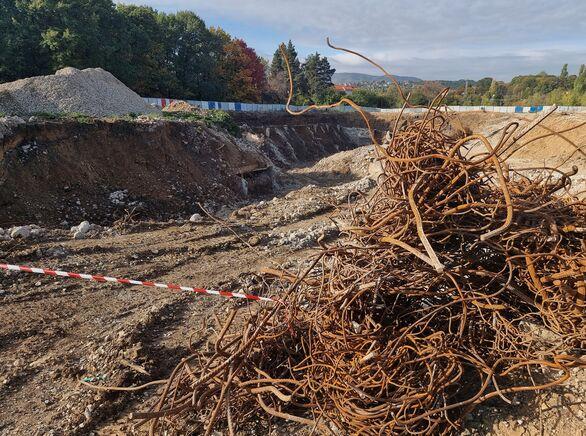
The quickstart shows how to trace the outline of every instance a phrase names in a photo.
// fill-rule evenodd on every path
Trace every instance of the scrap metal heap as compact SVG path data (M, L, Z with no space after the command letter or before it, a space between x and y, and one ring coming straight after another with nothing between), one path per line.
M324 434L411 434L448 433L459 428L465 415L480 404L494 398L510 404L515 393L547 389L572 377L571 367L585 366L586 248L586 204L566 194L572 176L553 168L524 170L510 168L504 157L520 147L524 131L513 121L493 145L483 135L467 134L441 106L446 93L440 94L421 118L399 117L383 144L374 143L383 169L376 192L350 205L342 215L348 218L341 238L329 245L321 244L320 252L304 274L274 273L265 279L265 292L280 297L282 304L233 310L206 347L198 347L174 369L152 410L133 416L149 422L153 433L171 426L209 434L218 427L233 433L263 414L299 423Z

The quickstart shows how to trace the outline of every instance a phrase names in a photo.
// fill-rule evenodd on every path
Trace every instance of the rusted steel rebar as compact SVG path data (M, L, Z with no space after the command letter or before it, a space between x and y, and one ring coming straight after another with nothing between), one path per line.
M585 284L586 258L583 230L586 226L586 204L563 194L572 178L547 169L536 173L513 168L502 156L516 147L518 123L511 122L494 148L483 135L467 135L442 107L443 91L423 118L399 120L381 145L370 130L383 170L374 195L360 199L344 213L351 222L338 241L321 249L320 257L301 276L266 269L265 283L268 293L290 288L280 297L285 303L271 308L260 306L229 316L209 343L181 361L167 381L157 403L148 411L134 416L150 423L151 434L170 427L210 434L213 428L224 428L231 434L262 414L299 423L324 434L413 434L448 433L459 428L465 414L486 400L497 397L510 404L512 393L550 388L569 379L571 366L586 366ZM487 148L483 155L469 152L478 140ZM346 98L337 104L348 103L360 111L370 129L367 115Z

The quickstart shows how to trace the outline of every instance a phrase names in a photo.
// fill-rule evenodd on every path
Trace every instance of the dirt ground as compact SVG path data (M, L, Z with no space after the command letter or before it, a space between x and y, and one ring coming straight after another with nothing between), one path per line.
M254 304L152 288L129 287L16 273L0 273L0 435L141 434L145 429L132 427L131 412L147 409L155 388L137 393L92 391L79 383L81 379L112 386L132 386L166 377L188 350L188 343L201 344L215 329L214 314L220 318L232 307ZM375 186L377 163L369 146L328 156L317 163L301 164L280 174L278 191L268 197L252 198L199 223L189 222L187 212L184 219L128 221L100 229L84 240L73 240L68 229L49 226L33 239L0 241L0 262L157 281L228 290L256 291L257 273L262 267L286 267L296 270L313 250L320 235L336 238L336 209L351 201L358 191L366 193ZM501 401L483 405L471 415L462 434L527 435L567 435L586 434L586 371L577 371L569 384L541 395L518 395L509 406ZM575 150L568 140L582 147L586 145L586 126L568 133L534 142L515 158L515 163L561 163L570 156L564 167L578 165L578 178L584 181L586 164L583 153ZM534 116L475 113L462 115L463 122L486 134L491 133L513 118L525 123ZM549 126L574 126L586 121L586 115L557 115L545 124ZM266 434L288 434L292 429L272 421L266 424Z

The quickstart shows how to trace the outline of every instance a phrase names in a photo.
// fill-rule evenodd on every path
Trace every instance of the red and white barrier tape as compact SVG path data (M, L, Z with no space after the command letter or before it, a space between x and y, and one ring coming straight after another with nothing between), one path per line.
M182 286L174 284L168 284L145 281L115 278L106 276L75 273L48 269L13 265L0 263L0 269L47 275L81 279L99 282L113 282L128 285L135 285L185 291L192 292L200 294L220 296L228 298L238 298L259 301L265 301L278 302L278 300L267 297L262 297L250 294L240 293L225 291L219 291Z

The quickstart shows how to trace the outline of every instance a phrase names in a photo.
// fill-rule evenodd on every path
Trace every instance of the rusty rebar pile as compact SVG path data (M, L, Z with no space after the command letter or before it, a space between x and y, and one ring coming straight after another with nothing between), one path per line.
M190 430L209 434L215 428L226 428L231 434L262 415L296 421L320 433L401 434L447 433L459 427L465 414L481 403L496 396L509 404L514 393L548 388L568 380L572 366L585 366L586 328L585 246L586 204L563 194L572 177L554 169L529 172L510 170L503 157L519 144L519 124L511 123L493 145L482 135L466 135L441 108L442 93L421 119L399 117L383 145L375 144L383 170L375 193L350 206L342 238L329 247L324 245L311 267L298 277L284 273L267 280L267 292L282 289L283 305L257 308L243 315L233 311L208 346L181 361L169 379L156 405L148 412L134 415L150 422L153 433L167 426L187 425Z

